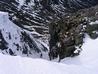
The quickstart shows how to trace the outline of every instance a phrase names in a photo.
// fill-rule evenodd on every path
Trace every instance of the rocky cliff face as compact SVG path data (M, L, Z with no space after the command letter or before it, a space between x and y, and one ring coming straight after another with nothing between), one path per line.
M50 45L50 53L49 51L50 60L58 57L58 55L60 59L59 60L59 61L64 58L67 57L73 57L79 55L82 49L81 48L82 44L83 46L84 40L83 40L85 37L85 35L89 35L91 37L89 38L96 39L98 36L98 17L97 19L98 15L97 14L98 10L98 6L94 6L96 7L93 7L85 9L80 10L76 12L70 14L55 22L52 22L49 26L49 28L50 26L49 31L51 35L49 43Z
M0 45L1 52L6 54L7 53L13 55L20 55L32 56L43 57L43 55L48 53L48 47L50 44L50 50L53 46L54 43L55 45L55 41L53 33L54 33L54 30L49 31L50 26L48 25L50 24L54 22L54 23L58 21L66 16L66 17L73 13L74 12L80 9L87 8L92 7L90 6L95 6L98 2L97 0L1 0L0 3L0 11L7 12L9 16L9 17L5 17L8 19L5 19L4 18L0 25L3 26L0 29L0 40L1 38ZM10 22L12 23L7 23L5 22L4 21L6 20ZM51 41L53 42L49 44L48 40L50 39L50 43ZM49 36L49 32L52 37L50 38ZM3 23L6 25L4 27L2 24ZM13 32L13 31L15 31L15 37ZM7 38L5 37L3 37L7 34ZM2 33L4 32L8 32L8 33ZM14 23L11 25L9 24L13 23L12 22ZM18 38L18 43L17 41ZM56 42L58 41L57 39ZM9 28L7 28L8 26ZM12 28L10 28L11 26Z

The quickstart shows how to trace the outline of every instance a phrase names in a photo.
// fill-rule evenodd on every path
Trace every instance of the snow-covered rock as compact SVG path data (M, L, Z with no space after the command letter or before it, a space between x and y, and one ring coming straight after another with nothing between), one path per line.
M41 42L39 42L41 41L37 39L32 36L33 32L30 32L26 30L19 27L9 20L9 18L8 13L2 12L0 12L0 20L1 18L0 23L0 52L4 54L17 55L25 56L38 57L43 57L43 53L42 52L46 53L44 52L46 52L48 48L45 46L44 46L45 44Z

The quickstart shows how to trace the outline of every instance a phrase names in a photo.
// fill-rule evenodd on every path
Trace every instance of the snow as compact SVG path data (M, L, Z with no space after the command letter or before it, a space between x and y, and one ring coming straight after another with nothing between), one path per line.
M22 7L23 5L25 1L26 0L19 0L19 4L18 8L21 9L21 5Z
M90 39L89 35L88 37L87 35L84 41L85 41L85 42L82 47L83 50L79 56L71 58L66 58L59 63L51 61L40 59L33 59L24 57L16 56L12 56L0 54L0 74L98 74L98 38L94 40ZM17 30L20 31L22 30L17 26L15 26L12 22L8 20L9 16L8 18L8 13L0 12L0 29L2 32L4 36L3 36L5 40L9 43L9 47L12 49L15 49L15 47L13 47L13 42L20 43L19 32L17 32ZM10 40L9 41L8 36L7 32L10 32L12 37L14 37ZM6 24L7 22L9 24ZM14 38L17 37L17 39ZM5 21L6 23L4 23ZM93 23L94 25L94 22Z
M0 50L0 52L6 54L11 54L9 52L10 48L12 52L16 55L24 56L28 56L33 58L37 58L40 57L40 53L38 53L34 50L33 50L30 48L28 42L27 44L24 40L20 40L24 37L22 37L22 33L26 32L35 43L36 43L37 47L39 46L39 50L44 53L43 49L44 51L43 45L45 47L46 47L47 49L44 50L48 51L46 50L49 49L47 47L47 46L44 42L40 42L40 39L36 38L34 38L34 34L39 35L37 36L41 36L41 35L34 31L31 32L24 29L23 29L15 24L11 21L9 19L8 13L4 12L0 12L0 30L4 39L8 44L7 45L8 48L4 50ZM26 55L28 54L23 54L23 52L22 52L24 48L24 46L26 46L29 52L30 51L32 54ZM43 55L43 58L45 56L46 58L46 55ZM17 45L18 43L19 47ZM34 45L33 43L32 45ZM42 48L43 50L41 50ZM20 50L17 50L18 49Z
M85 41L85 42L82 47L83 50L79 56L74 58L64 58L66 59L62 60L62 63L70 65L74 65L83 67L84 69L89 71L94 72L89 74L97 74L98 68L98 63L97 65L98 59L97 60L98 54L98 38L94 40L90 39L88 35L84 41Z
M18 8L21 9L22 6L25 5L26 0L20 0L16 2L19 2L19 4ZM29 8L31 6L34 6L35 5L34 0L30 0L30 2L28 4Z
M90 25L93 25L98 24L98 20L94 21L96 22L91 22Z
M13 49L14 52L16 48L17 47L12 44L16 43L14 44L20 44L20 37L21 33L20 33L22 30L8 19L9 18L8 13L2 12L0 12L0 29L2 33L4 38L9 44L8 47L9 45L9 49ZM9 35L10 33L11 38L10 40Z
M88 37L90 36L86 36L85 40L84 40L85 42L82 47L83 50L79 56L71 58L66 58L59 63L51 61L40 59L33 59L24 57L14 56L13 57L11 56L0 54L0 74L98 74L98 58L97 60L98 56L98 39L93 40ZM9 43L9 47L13 49L15 49L15 47L13 47L13 42L15 41L16 43L20 43L19 35L20 33L16 30L21 31L21 29L17 26L15 26L12 22L8 20L9 16L8 18L8 13L0 12L0 19L1 17L0 24L0 28L4 36L3 36L5 40ZM9 41L8 36L7 32L10 32L12 37L14 37L10 40ZM9 24L6 24L7 22ZM17 37L17 39L14 38ZM5 21L6 23L4 23Z
M65 58L65 59L60 62L62 63L53 62L41 59L36 59L26 58L25 56L25 58L17 56L13 56L13 57L11 56L0 54L0 74L98 74L98 58L97 60L98 56L98 46L97 48L98 43L98 39L94 40L93 40L88 37L85 40L85 42L82 48L83 48L83 50L80 56L72 58Z

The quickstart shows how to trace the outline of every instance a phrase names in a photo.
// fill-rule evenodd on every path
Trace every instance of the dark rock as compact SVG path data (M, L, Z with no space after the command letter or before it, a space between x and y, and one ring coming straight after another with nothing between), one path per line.
M13 53L12 49L9 49L9 53L10 55L14 55L14 51Z
M2 34L1 29L0 31L0 49L3 50L8 48L7 44L8 46L8 44L5 40Z

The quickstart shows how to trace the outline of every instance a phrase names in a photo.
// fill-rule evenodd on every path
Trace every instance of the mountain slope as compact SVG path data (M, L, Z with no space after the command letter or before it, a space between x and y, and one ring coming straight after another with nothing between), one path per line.
M92 7L90 6L95 6L98 2L97 0L0 0L0 11L7 12L8 12L8 16L4 19L1 20L6 20L10 22L7 23L3 21L1 21L0 20L2 28L1 26L0 36L2 41L0 41L1 45L0 44L0 49L5 51L2 53L6 53L15 55L22 54L22 52L28 56L30 54L34 56L33 54L36 50L36 55L40 55L37 57L42 57L43 51L47 52L48 54L48 48L50 44L49 44L48 40L50 39L49 28L49 24L52 22L57 21L64 17L69 15L71 13L76 11L80 9L87 8ZM10 29L12 28L7 25L9 25L13 27L12 32ZM14 37L10 35L14 35L13 31L15 31L15 37ZM5 32L7 32L10 34L5 35L4 36ZM11 22L12 20L14 26L11 25L12 23L8 23ZM16 49L20 50L19 53L18 53ZM5 25L4 27L2 24L3 22ZM32 50L33 48L34 52L32 54ZM15 40L16 36L18 38ZM10 27L7 29L5 28ZM15 48L11 48L14 47L15 45ZM19 32L19 33L17 32L18 30ZM7 37L7 38L5 37L6 35ZM4 32L3 30L4 28ZM9 20L8 19L9 17ZM7 39L8 38L10 39Z
M39 40L35 38L32 37L33 33L28 31L24 29L22 29L10 21L9 18L8 14L3 12L0 12L0 20L1 18L0 23L0 37L1 35L0 40L0 44L1 42L0 49L2 50L0 50L3 54L7 54L5 53L12 55L19 55L23 56L21 55L36 57L42 57L42 53L43 51L45 52L47 51L47 47L43 46L40 41L41 40ZM3 43L4 45L1 44Z
M17 56L16 57L8 56L8 55L6 56L2 54L0 54L0 74L56 74L54 73L59 74L86 74L84 73L89 74L97 74L98 72L98 58L97 60L98 56L98 52L97 54L98 50L96 49L98 49L97 44L98 46L98 39L94 40L91 40L88 36L85 40L85 44L83 46L84 49L80 56L73 58L67 58L61 61L63 62L61 63L52 62L40 59L36 59L26 58L25 56L25 58Z

